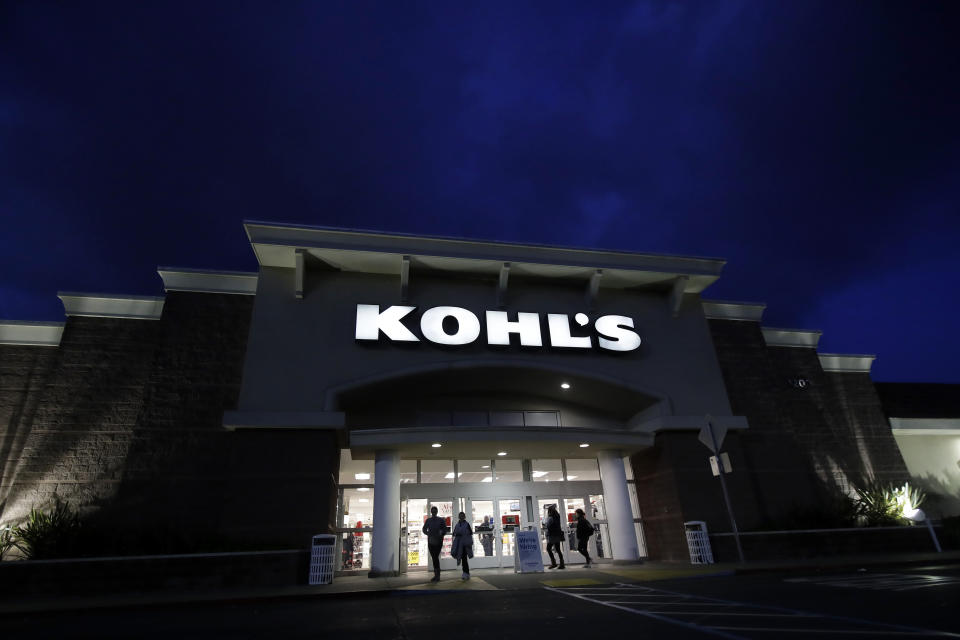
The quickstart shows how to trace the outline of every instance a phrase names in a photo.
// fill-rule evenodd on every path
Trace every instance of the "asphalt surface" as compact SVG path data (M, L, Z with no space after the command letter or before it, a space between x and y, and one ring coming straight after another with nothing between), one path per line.
M728 572L672 577L669 572L653 573L639 569L577 570L521 576L475 570L470 590L452 575L436 586L327 595L308 593L280 597L135 605L94 609L11 613L0 616L0 627L7 638L22 634L38 638L322 638L333 637L435 640L439 635L500 639L541 637L570 638L582 633L597 636L661 638L867 638L960 637L960 625L956 613L960 598L960 564L870 566L864 569L802 570L735 575Z

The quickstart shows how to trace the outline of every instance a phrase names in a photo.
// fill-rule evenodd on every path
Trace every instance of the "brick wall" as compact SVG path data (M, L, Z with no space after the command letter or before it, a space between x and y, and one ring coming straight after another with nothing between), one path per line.
M28 415L22 415L18 425L8 425L15 430L14 438L23 444L10 452L3 481L4 521L22 518L33 505L45 503L55 494L82 508L84 514L94 511L115 497L140 410L156 346L159 324L151 321L72 317L67 320L59 347L24 347L49 360L50 371L42 378L36 377L31 383L43 386L30 394L35 404Z
M5 347L0 352L0 409L3 422L4 473L0 494L3 522L18 519L56 494L79 507L89 531L106 531L117 551L139 553L202 549L307 546L311 534L326 531L333 519L339 451L334 433L318 431L232 432L222 429L223 410L236 408L253 300L251 296L170 292L160 321L69 317L59 348Z
M723 447L729 454L734 472L726 476L734 515L741 530L751 530L795 520L798 524L824 505L829 496L845 482L861 484L870 477L899 483L909 476L868 373L824 373L815 349L766 346L758 322L710 320L709 324L733 414L746 416L751 427L746 431L729 433ZM686 556L683 521L704 520L711 532L731 531L718 479L712 476L706 459L710 452L697 441L695 433L660 433L653 448L632 458L650 558L660 560L683 560ZM790 383L799 377L808 381L803 389Z
M48 381L59 356L57 348L0 345L0 513L4 513L12 504L11 496L16 476L24 466L23 452L30 437L30 431ZM0 518L0 522L5 522L5 518Z

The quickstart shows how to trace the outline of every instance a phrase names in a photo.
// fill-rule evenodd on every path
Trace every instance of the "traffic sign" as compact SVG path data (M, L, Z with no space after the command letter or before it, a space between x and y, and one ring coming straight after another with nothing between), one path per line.
M727 432L727 426L713 424L713 418L707 415L705 424L701 429L698 435L698 439L709 449L716 454L722 445L724 439Z

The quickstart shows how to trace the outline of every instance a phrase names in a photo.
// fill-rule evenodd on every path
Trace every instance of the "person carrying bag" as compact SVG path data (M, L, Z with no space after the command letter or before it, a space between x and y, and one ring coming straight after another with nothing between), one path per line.
M468 558L473 557L473 531L471 525L466 521L464 512L460 512L458 516L458 521L453 530L453 538L451 550L451 554L462 566L462 580L468 580L470 579Z
M578 508L575 512L577 516L576 532L577 544L577 549L584 557L586 561L585 568L592 568L592 561L588 551L588 545L589 537L593 535L594 531L594 527L587 519L583 510Z

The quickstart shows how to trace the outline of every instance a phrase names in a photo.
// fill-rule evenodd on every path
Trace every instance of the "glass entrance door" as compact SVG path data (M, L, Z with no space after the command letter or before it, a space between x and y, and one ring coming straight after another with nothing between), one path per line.
M466 510L474 532L474 557L471 561L471 567L479 568L512 566L514 550L514 531L521 529L521 500L517 498L496 498L492 499L467 499Z
M454 569L457 565L456 560L451 556L452 538L452 529L456 522L460 507L460 500L455 500L451 498L434 499L427 499L427 506L425 520L431 513L432 507L438 507L438 517L443 518L447 528L447 534L444 538L440 556L440 564L441 570ZM432 562L427 547L426 536L422 536L424 552L428 562L428 570L433 570Z

